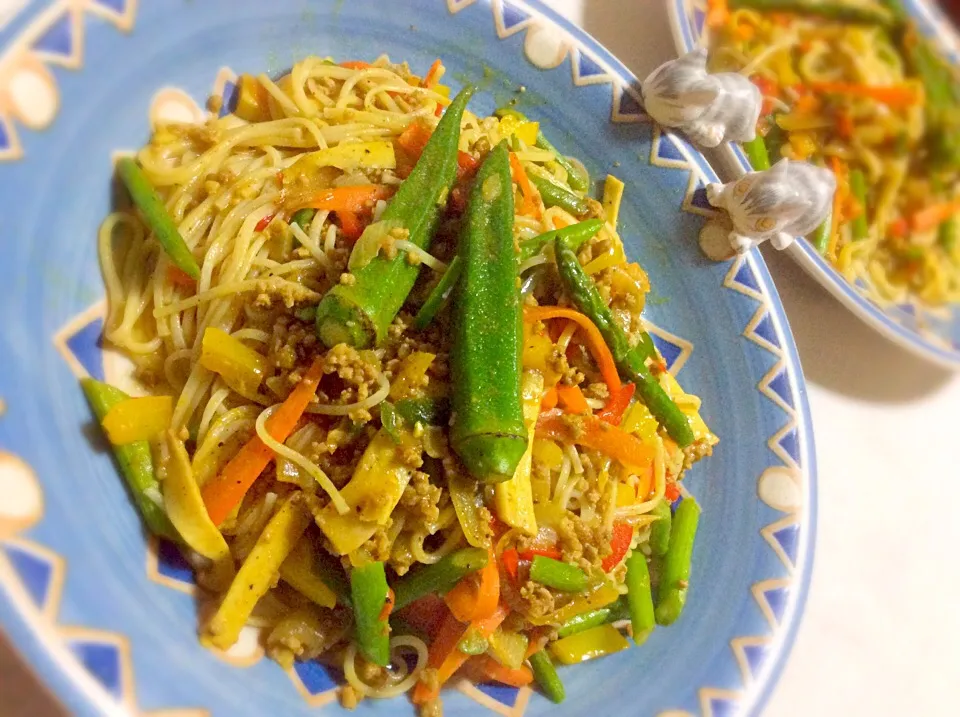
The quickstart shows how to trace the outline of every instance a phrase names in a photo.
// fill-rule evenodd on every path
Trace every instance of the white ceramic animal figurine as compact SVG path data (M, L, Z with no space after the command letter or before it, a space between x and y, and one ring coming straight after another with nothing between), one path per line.
M731 254L744 252L768 239L779 250L786 248L796 237L806 235L823 222L829 213L836 188L836 181L832 172L809 163L783 158L769 170L748 173L738 180L727 184L709 184L706 189L709 204L727 211L733 228L727 235ZM704 247L705 253L712 254Z
M642 84L642 95L647 113L660 125L681 130L694 142L705 147L717 147L722 141L750 142L755 136L755 129L762 105L762 97L757 87L745 77L736 73L724 73L708 74L706 67L707 53L705 49L697 49L675 60L666 62L651 73Z

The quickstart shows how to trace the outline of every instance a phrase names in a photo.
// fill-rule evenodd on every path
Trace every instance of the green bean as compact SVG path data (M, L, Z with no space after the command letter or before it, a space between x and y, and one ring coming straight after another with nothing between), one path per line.
M832 208L821 224L812 232L808 238L810 242L821 256L825 255L829 244L830 235L832 230Z
M295 224L306 232L309 228L316 213L316 210L312 208L303 208L294 213L290 221L290 224Z
M850 171L849 178L849 184L852 195L857 201L861 209L860 213L854 218L851 224L852 236L854 240L861 240L866 238L868 231L867 208L867 192L865 179L862 171L855 169Z
M559 638L563 638L605 623L610 622L611 608L601 608L576 615L568 620L559 627L557 634Z
M938 231L938 240L942 248L947 252L953 254L957 245L957 235L960 228L956 216L952 216L940 224Z
M446 426L450 415L450 404L447 398L439 398L420 397L399 400L395 407L398 415L412 427L418 422L424 425L441 426Z
M478 173L468 201L459 243L459 253L463 260L462 276L454 293L452 346L450 360L453 391L450 444L474 478L484 482L500 482L512 477L527 446L527 430L523 421L520 384L520 356L522 341L520 296L517 284L517 259L513 235L514 206L507 146L502 142L488 154Z
M388 619L381 619L387 602L389 589L386 578L383 562L371 562L351 570L350 579L356 638L359 650L364 657L375 664L386 667L390 662L389 648L389 628Z
M598 219L589 219L563 228L549 231L520 242L519 260L521 263L540 253L546 244L553 242L558 238L562 238L566 244L576 251L587 241L597 234L603 226L603 222Z
M134 203L140 210L148 226L171 261L187 275L196 280L200 279L200 268L193 254L181 235L173 219L167 211L162 200L139 165L131 158L121 158L116 165L117 172L128 191Z
M151 532L156 535L176 540L178 536L165 511L151 496L160 496L159 483L155 473L150 445L144 440L117 446L111 446L115 459L132 497L144 521ZM99 423L114 406L130 397L119 389L91 378L81 379L81 387Z
M771 118L770 127L764 139L765 148L767 152L768 160L778 161L781 157L781 149L788 139L785 131L776 123L774 114Z
M731 10L750 9L762 12L775 12L822 17L826 19L856 24L875 25L889 29L895 25L894 15L885 8L851 3L809 0L730 0L729 5Z
M413 321L413 327L418 330L422 330L428 326L447 302L460 275L462 264L460 256L455 256L445 272L418 311Z
M528 175L529 180L538 190L545 206L550 207L558 206L578 218L586 215L589 211L589 206L585 199L575 194L557 183L531 171Z
M653 415L678 445L684 447L692 443L694 438L688 419L666 392L646 364L646 360L656 356L652 340L646 332L641 332L640 341L631 349L626 335L616 322L611 311L603 301L593 281L584 271L574 251L559 238L555 243L555 257L559 273L565 289L581 312L588 316L599 329L611 351L621 376L635 384L637 393Z
M404 303L419 274L419 267L408 263L404 251L391 258L382 253L353 273L355 281L350 285L338 284L324 296L317 308L316 323L318 337L329 348L340 343L347 343L358 348L369 348L385 339L387 329ZM409 241L423 249L429 249L451 187L456 177L460 124L464 110L475 88L467 85L457 96L446 110L413 169L389 203L381 216L381 221L398 221L409 233Z
M763 171L770 168L770 161L766 145L763 136L757 133L754 139L748 142L742 143L742 147L754 171Z
M672 518L672 514L669 501L665 499L661 499L651 512L658 519L651 524L650 531L649 542L653 555L661 557L667 553L669 546Z
M565 692L563 684L549 656L544 649L530 656L529 661L535 680L545 695L552 701L558 704L563 702L565 698Z
M670 539L670 547L663 561L663 568L660 578L657 604L655 610L656 622L661 625L671 625L680 615L684 607L690 577L692 553L701 509L693 498L685 498L679 505L674 516Z
M395 609L399 610L420 598L432 594L443 595L451 589L464 577L481 569L488 564L488 552L480 548L468 547L450 553L435 563L412 570L394 583L395 599Z
M579 567L540 555L535 555L530 567L530 580L565 592L583 592L588 587L588 579L586 573Z
M552 153L556 162L566 171L568 184L577 191L586 191L589 187L589 177L582 168L560 152L546 137L542 131L538 129L536 146ZM522 120L528 119L525 115L512 108L500 108L495 113L497 117L512 116Z
M628 602L634 643L639 645L646 641L656 624L654 607L651 589L651 580L646 557L640 550L634 550L626 561L627 568L626 581Z

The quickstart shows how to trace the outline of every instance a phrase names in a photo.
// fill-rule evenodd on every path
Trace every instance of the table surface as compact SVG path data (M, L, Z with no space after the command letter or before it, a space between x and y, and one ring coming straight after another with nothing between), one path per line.
M958 715L956 678L960 675L960 616L952 590L960 587L960 562L945 551L960 544L960 522L935 511L960 502L960 466L949 449L960 425L960 377L919 360L872 331L811 280L788 257L764 251L795 335L809 389L819 464L819 521L813 581L799 636L765 713L773 717L806 717L810 715ZM549 5L591 33L641 78L674 53L666 12L661 0L547 0ZM6 717L49 717L63 713L0 638L0 713Z

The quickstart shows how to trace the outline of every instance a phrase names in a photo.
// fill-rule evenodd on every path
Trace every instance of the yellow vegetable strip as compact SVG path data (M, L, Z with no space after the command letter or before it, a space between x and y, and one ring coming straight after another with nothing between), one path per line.
M543 376L538 372L528 370L524 372L522 387L523 413L524 422L528 430L528 446L520 461L514 474L510 480L495 484L495 497L497 513L501 520L531 536L537 535L538 527L534 511L531 479L532 457L536 423L539 413L544 384Z
M118 403L106 413L101 423L112 445L122 445L153 438L170 427L173 410L173 399L169 396L150 396L139 398L129 398Z
M200 362L202 366L220 375L227 385L242 395L256 394L263 379L267 361L262 355L222 329L208 326L203 335Z
M337 602L335 594L322 579L320 571L316 562L312 542L304 536L297 544L280 567L280 577L293 588L320 606L327 608L333 608Z

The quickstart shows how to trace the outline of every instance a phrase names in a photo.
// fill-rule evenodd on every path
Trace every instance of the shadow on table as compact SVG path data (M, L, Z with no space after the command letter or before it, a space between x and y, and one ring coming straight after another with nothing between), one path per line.
M660 0L589 0L583 3L582 27L609 50L641 80L661 63L676 56L666 17L665 3ZM657 33L638 32L637 28L653 25L661 26L665 31Z
M52 695L42 686L35 676L12 650L3 635L0 631L0 714L4 717L63 717L67 712L60 706Z
M865 400L879 402L908 402L936 391L953 376L950 372L913 355L882 336L860 320L810 278L792 259L765 246L762 252L774 278L792 328L806 379L832 391Z

